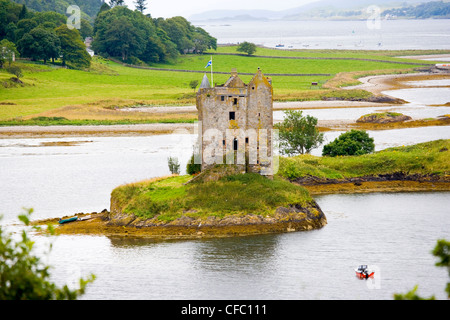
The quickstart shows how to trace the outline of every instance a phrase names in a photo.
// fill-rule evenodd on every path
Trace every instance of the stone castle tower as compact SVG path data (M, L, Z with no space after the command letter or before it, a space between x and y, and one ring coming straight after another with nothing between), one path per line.
M235 69L231 70L231 75L224 85L211 87L206 74L205 75L198 91L196 103L198 111L199 129L199 148L201 159L197 163L202 163L202 171L209 166L218 163L224 163L237 165L245 172L253 172L272 177L273 173L273 151L272 147L273 115L273 92L271 80L263 75L259 67L257 72L249 83L245 84L239 77Z

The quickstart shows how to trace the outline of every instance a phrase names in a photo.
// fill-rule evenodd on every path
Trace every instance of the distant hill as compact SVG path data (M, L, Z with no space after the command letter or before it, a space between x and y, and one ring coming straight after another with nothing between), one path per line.
M403 18L425 19L432 18L443 18L450 19L450 2L437 1L433 1L415 6L409 6L396 9L387 10L383 12L383 16L389 15L390 17Z
M413 8L424 3L432 2L434 0L409 0L408 2L400 0L338 0L321 0L315 2L286 10L279 11L261 10L218 10L208 11L190 16L188 20L195 21L220 20L230 21L228 20L240 20L245 21L251 19L266 19L301 20L326 19L360 19L367 18L366 8L372 5L378 6L382 11L395 10L401 10L404 8ZM419 18L424 15L410 16ZM448 4L448 1L443 3ZM400 14L395 15L400 17Z
M78 5L81 11L91 18L90 21L96 16L100 8L103 3L102 0L11 0L19 4L25 4L27 8L40 12L50 11L54 11L65 15L67 8L71 5Z

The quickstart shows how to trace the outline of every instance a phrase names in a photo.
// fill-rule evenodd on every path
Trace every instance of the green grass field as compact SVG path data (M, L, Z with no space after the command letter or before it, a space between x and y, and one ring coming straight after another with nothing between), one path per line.
M23 86L11 86L11 75L0 69L0 121L35 116L47 111L62 108L82 108L84 112L71 117L68 112L67 119L93 119L110 120L109 115L102 115L101 108L110 108L140 104L155 105L190 105L195 104L194 90L189 87L189 83L193 80L201 81L203 73L147 70L123 66L117 63L99 58L94 58L90 71L69 70L53 65L44 65L23 60L16 62L23 70ZM273 83L275 100L316 100L326 96L340 95L339 90L321 89L311 89L311 82L324 83L338 73L359 71L366 72L407 72L418 66L414 65L355 60L329 60L309 59L303 60L238 56L217 54L213 57L214 71L230 72L231 68L237 68L238 72L254 74L259 66L264 73L310 73L331 74L331 76L273 76ZM256 54L273 56L344 57L377 59L399 61L386 53L377 52L335 51L287 51L259 48ZM205 71L209 76L209 69L204 68L210 57L206 55L188 55L180 57L175 64L157 65L152 67ZM228 78L227 74L215 74L214 83L223 84ZM236 47L220 47L216 53L234 53ZM346 95L364 96L366 93L359 91L348 91ZM249 82L251 75L242 75L243 82ZM57 116L66 116L63 111ZM401 54L412 54L407 51ZM407 60L411 62L418 62L414 60Z

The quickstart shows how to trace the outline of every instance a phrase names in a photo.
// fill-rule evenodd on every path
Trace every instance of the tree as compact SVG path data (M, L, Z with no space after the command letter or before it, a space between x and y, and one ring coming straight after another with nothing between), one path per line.
M19 82L20 79L19 78L23 76L23 75L22 71L20 67L15 65L11 65L13 66L9 66L6 68L7 72L12 74L16 77L16 81Z
M137 0L134 2L135 4L136 9L142 13L143 13L146 8L147 10L146 4L147 6L146 0Z
M191 81L190 81L189 85L192 90L193 88L194 92L197 87L199 83L199 81L197 80L193 80Z
M58 37L54 31L46 29L42 27L38 26L22 37L22 38L18 43L18 48L22 56L31 58L34 60L44 60L44 63L51 59L53 60L59 58L60 52L60 41Z
M374 140L365 131L353 130L342 134L332 142L324 146L322 153L323 156L332 156L332 157L340 155L342 156L349 155L359 155L366 154L374 152L375 147Z
M304 117L302 115L302 111L297 111L289 110L285 112L285 118L282 123L275 125L275 128L279 130L280 148L282 153L291 156L297 154L309 153L314 148L318 147L323 141L323 133L320 133L316 126L317 124L317 119L308 115Z
M15 58L16 56L17 58L19 54L14 43L5 39L4 39L0 41L0 68L2 68L5 62L8 62L8 65L11 66L11 64Z
M28 11L24 3L22 6L22 8L19 14L19 20L25 19L27 17L28 13Z
M244 42L240 44L236 50L239 52L244 52L248 54L249 55L251 55L256 52L257 48L255 44L248 42Z
M70 29L65 25L61 25L60 27L56 28L55 32L59 39L61 44L62 66L67 65L75 69L88 68L91 62L91 56L87 53L85 44L81 40L78 30L74 29Z
M177 158L175 157L169 157L168 159L168 163L169 169L172 174L179 174L180 172L180 165Z
M0 300L74 300L85 293L86 286L96 278L92 275L86 279L80 279L80 288L75 290L70 290L67 285L59 288L47 279L50 277L49 266L44 265L39 257L33 254L33 249L34 243L29 237L25 230L22 231L22 235L20 240L15 240L11 234L4 232L0 224ZM30 226L30 217L33 210L29 209L25 214L19 216L20 221L26 226ZM50 225L48 228L50 234L54 234L53 229ZM33 227L33 229L38 229L38 227Z

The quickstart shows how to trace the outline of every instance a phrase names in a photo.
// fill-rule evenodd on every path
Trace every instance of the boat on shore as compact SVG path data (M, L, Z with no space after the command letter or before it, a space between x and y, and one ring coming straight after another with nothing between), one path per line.
M57 222L59 222L59 224L63 224L71 222L77 221L78 217L71 217L73 218L61 219Z

